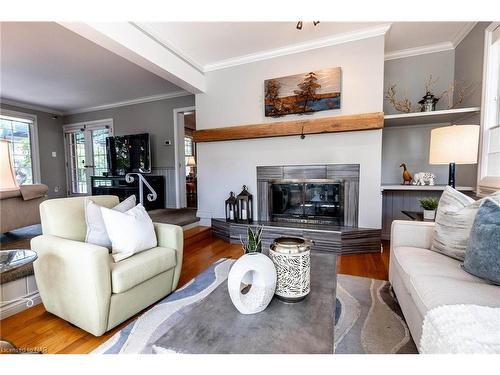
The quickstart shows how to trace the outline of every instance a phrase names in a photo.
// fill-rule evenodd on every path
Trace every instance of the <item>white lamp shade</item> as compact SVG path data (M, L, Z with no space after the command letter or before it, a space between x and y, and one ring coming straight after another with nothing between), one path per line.
M431 134L429 161L430 164L447 164L451 163L462 164L476 164L478 155L479 129L479 125L454 125L432 129Z
M17 189L18 187L17 183L13 169L10 152L10 142L4 140L0 140L0 190L8 190Z
M196 166L196 162L194 156L190 156L186 157L186 166L190 167L194 167Z

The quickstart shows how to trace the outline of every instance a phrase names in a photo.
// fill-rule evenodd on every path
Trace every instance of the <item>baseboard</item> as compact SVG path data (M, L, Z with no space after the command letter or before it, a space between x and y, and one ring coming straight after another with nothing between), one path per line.
M4 319L8 317L16 314L38 304L42 303L42 301L38 291L27 295L21 300L16 301L4 306L0 307L0 319ZM33 305L29 307L26 305L28 297L33 301Z

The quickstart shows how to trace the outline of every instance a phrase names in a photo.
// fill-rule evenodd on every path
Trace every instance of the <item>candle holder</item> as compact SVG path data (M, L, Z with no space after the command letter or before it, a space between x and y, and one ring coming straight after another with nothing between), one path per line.
M247 223L251 223L253 220L253 196L249 192L246 185L243 185L242 191L237 197L237 214L238 212L237 218L238 222Z
M237 200L234 194L235 193L231 191L230 193L230 197L225 201L225 211L226 221L228 221L235 222L237 218Z

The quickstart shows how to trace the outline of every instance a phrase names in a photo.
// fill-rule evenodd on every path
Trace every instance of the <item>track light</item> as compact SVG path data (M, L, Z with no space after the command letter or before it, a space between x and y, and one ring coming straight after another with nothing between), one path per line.
M303 22L302 21L298 21L297 26L296 24L296 28L299 30L302 30L303 24Z

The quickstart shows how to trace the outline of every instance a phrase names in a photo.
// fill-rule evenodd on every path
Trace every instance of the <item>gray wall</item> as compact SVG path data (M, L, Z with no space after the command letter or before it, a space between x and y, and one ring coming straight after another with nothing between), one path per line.
M40 162L41 182L49 186L49 197L53 198L66 196L66 179L65 168L64 141L62 127L62 120L60 115L58 119L52 119L53 114L45 112L8 105L2 103L2 108L38 116L37 117L38 137ZM57 156L55 158L51 155L54 150ZM55 192L57 186L59 191Z
M410 99L414 108L414 111L418 111L418 102L425 94L425 86L430 74L435 78L440 78L433 87L435 95L439 95L447 89L454 79L455 51L450 50L441 52L427 54L385 61L384 74L384 96L390 86L396 84L397 98L402 99L405 95ZM384 114L391 114L399 113L389 104L387 100L384 100ZM437 103L436 109L445 109L447 105L446 99Z
M121 135L146 132L151 134L152 166L156 168L163 168L174 167L174 149L173 142L174 138L173 117L173 112L174 108L194 106L195 102L194 95L181 97L114 108L65 116L63 119L64 124L69 124L102 119L113 118L114 122L114 135ZM168 139L172 141L172 145L168 146L164 145L164 141Z
M382 146L382 184L398 184L402 182L402 168L398 168L403 161L412 175L419 172L430 172L435 174L437 179L435 184L447 184L448 178L448 166L444 165L431 165L428 163L430 140L430 133L432 129L441 125L429 125L425 126L396 127L383 129ZM457 165L456 169L457 186L475 186L477 170L475 165Z
M469 83L475 83L475 90L464 102L460 107L480 106L481 102L484 46L484 31L491 22L479 22L467 36L462 41L456 48L455 53L455 67L454 72L455 80L463 80Z

